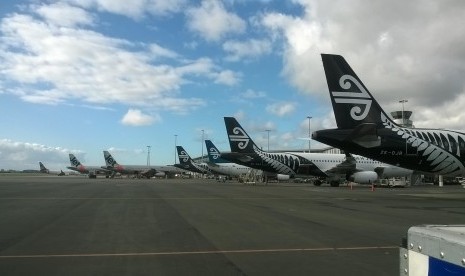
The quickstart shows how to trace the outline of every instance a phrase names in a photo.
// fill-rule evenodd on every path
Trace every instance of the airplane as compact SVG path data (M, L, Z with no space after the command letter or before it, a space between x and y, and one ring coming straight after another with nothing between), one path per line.
M244 166L225 160L220 157L220 153L216 146L215 146L211 140L205 140L206 147L209 160L207 163L208 167L215 173L225 175L239 177L237 176L244 175L252 169L250 167Z
M65 174L61 169L60 172L52 172L48 169L45 167L43 163L39 161L40 172L42 173L51 174L49 173L56 174L59 176L64 176Z
M194 161L184 149L182 146L176 146L177 151L179 159L180 164L174 164L176 167L193 172L205 174L212 174L211 170L206 163L198 163Z
M75 155L70 153L69 158L71 166L66 167L71 170L76 171L82 174L87 174L89 178L96 178L97 174L105 174L107 178L108 178L110 174L109 170L104 169L98 166L86 166L81 163L77 158Z
M297 152L267 152L260 149L253 141L236 119L232 117L224 117L226 127L231 148L231 153L222 153L221 157L232 162L273 173L288 175L292 177L303 177L314 176L327 179L331 186L338 186L340 182L344 179L361 184L372 184L380 178L388 178L398 176L407 176L413 173L411 170L404 169L386 164L360 156L353 156L349 154L305 153ZM321 181L315 181L315 185L321 184Z
M321 54L329 91L337 125L336 129L319 130L312 133L312 139L347 151L390 164L417 171L447 176L465 176L465 133L451 130L424 128L409 128L401 126L395 123L380 106L343 57L339 55Z
M133 165L120 165L107 150L103 151L106 165L101 168L107 169L116 173L127 174L133 174L139 177L143 176L144 177L149 178L155 176L160 177L164 177L170 174L178 174L183 172L174 166L155 166Z

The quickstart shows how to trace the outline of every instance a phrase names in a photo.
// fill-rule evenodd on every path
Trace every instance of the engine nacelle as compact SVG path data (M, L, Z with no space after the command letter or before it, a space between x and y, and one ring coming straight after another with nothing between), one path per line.
M159 177L165 177L166 175L166 173L162 171L157 171L154 176Z
M282 181L289 180L290 178L290 176L288 175L282 174L278 174L277 176L277 180Z
M385 167L380 171L382 179L383 178L401 177L404 176L410 176L413 172L414 171L398 167L392 166L387 166L389 167Z
M378 178L378 174L376 172L372 171L363 171L361 172L357 172L347 177L347 180L361 184L371 184L375 182Z

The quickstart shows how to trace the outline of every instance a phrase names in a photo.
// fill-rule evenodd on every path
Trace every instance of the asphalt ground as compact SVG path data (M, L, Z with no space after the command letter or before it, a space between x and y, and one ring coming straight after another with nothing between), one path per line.
M219 183L213 180L175 179L88 179L83 177L33 176L2 176L0 178L0 275L399 275L399 246L409 227L422 224L465 224L465 190L460 186L426 186L390 189L382 188L371 191L370 187L358 186L351 190L347 187L316 187L304 184L284 183L272 183L267 186L247 186L234 182Z

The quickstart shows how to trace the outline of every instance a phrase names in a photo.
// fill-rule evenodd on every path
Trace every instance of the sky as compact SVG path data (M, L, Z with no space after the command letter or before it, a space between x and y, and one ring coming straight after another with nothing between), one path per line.
M51 170L65 169L69 164L68 154L73 153L86 165L104 165L102 150L109 150L120 164L146 165L148 145L150 148L150 163L160 165L173 164L175 160L174 144L182 145L191 156L200 156L205 150L202 146L202 138L212 140L221 151L230 151L223 116L235 116L259 146L272 149L302 149L308 147L309 121L311 131L336 127L320 56L320 53L342 54L360 78L386 111L401 110L400 100L406 100L405 109L413 111L412 119L416 127L446 128L464 131L465 111L465 0L414 0L410 1L354 0L203 0L199 1L177 0L59 0L55 1L2 1L0 9L0 169L37 169L40 160ZM312 148L326 147L313 140Z

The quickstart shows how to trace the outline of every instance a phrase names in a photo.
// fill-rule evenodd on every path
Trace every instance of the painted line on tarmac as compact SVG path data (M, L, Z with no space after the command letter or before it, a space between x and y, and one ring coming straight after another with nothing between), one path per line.
M170 197L166 198L160 197L151 197L129 198L96 198L74 197L66 197L62 198L58 197L0 197L0 200L308 200L323 199L325 198L305 197L295 197L297 198L289 197L239 197L235 198L235 197L230 198L220 197L209 198L195 197Z
M196 251L153 252L129 253L100 253L92 254L59 254L25 255L0 255L0 259L32 258L56 258L79 257L126 257L137 256L135 257L144 256L168 256L191 255L214 254L242 254L265 253L278 253L297 252L340 251L354 251L369 250L392 249L398 249L398 246L370 246L368 247L333 247L311 248L300 248L278 249L261 249L227 250L218 250Z

